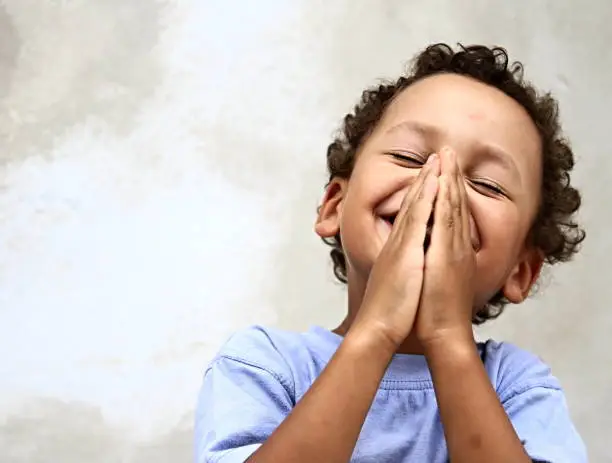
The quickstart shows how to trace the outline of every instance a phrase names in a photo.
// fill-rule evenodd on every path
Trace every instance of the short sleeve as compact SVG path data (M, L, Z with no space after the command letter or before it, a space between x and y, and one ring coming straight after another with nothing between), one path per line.
M535 386L513 395L504 405L510 419L527 452L534 461L550 463L584 463L588 461L584 444L577 431L572 423L564 395L561 389Z
M206 371L197 403L195 427L195 447L196 463L243 463L266 440L290 412L293 406L290 383L277 374L253 362L248 362L242 359L223 356L217 358Z
M496 343L491 341L486 344L487 354L487 369L495 385L502 404L526 450L534 462L555 463L584 463L588 461L585 446L571 419L563 390L557 378L553 376L550 367L536 356L509 343Z

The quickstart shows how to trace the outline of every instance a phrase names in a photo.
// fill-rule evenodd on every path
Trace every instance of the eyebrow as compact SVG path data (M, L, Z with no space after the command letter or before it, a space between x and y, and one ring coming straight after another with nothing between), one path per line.
M520 173L516 164L511 156L506 151L499 147L494 145L488 144L479 144L477 148L478 152L484 157L490 160L498 163L505 167L508 171L512 173L520 182L522 179Z
M498 146L481 142L477 142L475 149L481 157L500 164L515 175L520 181L521 177L519 171L512 157L507 151ZM414 133L426 138L437 140L441 138L444 134L443 130L435 126L411 120L401 122L387 130L386 134L402 131L406 131Z
M436 127L431 125L409 120L410 121L403 121L387 130L386 133L388 134L400 131L407 131L415 133L427 137L439 137L441 134L441 130Z

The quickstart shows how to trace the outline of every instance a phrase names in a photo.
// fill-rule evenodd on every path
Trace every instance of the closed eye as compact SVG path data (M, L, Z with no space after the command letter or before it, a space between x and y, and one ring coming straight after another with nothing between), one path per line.
M425 162L425 158L419 154L415 153L408 152L404 153L391 152L387 154L396 160L401 162L401 164L407 167L421 167Z
M484 181L475 181L473 180L469 182L478 189L485 190L489 194L493 194L499 196L507 196L506 192L499 186L493 183Z

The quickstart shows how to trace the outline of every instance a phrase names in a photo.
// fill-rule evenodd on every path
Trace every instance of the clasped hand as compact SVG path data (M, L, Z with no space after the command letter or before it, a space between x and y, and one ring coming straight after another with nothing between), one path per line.
M412 331L423 346L451 336L457 336L472 339L472 313L474 302L473 280L476 262L470 230L469 208L464 179L457 164L456 154L446 148L438 154L431 154L404 200L391 232L372 269L359 313L355 322L370 329L378 330L396 349Z

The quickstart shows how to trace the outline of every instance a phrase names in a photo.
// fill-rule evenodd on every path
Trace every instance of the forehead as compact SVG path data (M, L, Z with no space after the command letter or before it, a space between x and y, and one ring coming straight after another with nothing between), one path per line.
M539 135L535 126L529 115L521 105L498 89L464 76L453 74L442 74L429 77L415 83L399 94L386 111L376 130L380 134L385 132L388 136L401 137L401 131L388 130L404 123L434 128L436 133L443 134L445 139L440 141L451 145L460 154L463 148L475 142L498 147L511 155L515 162L527 170L539 170L541 148Z

